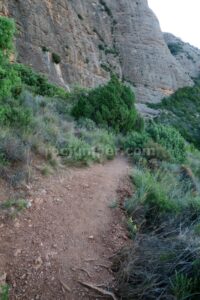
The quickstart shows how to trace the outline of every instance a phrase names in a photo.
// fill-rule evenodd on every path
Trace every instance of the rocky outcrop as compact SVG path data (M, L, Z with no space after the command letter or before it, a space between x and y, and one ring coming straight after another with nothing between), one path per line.
M76 84L89 87L93 87L108 80L111 70L117 73L122 78L131 84L136 92L138 102L142 103L149 102L156 102L165 96L170 94L180 87L193 84L192 80L181 65L171 54L165 42L157 19L148 6L147 0L56 0L25 0L4 0L4 10L17 21L18 34L16 42L19 60L48 75L51 80L67 87ZM52 61L52 53L58 54L61 58L61 63L57 65Z
M183 42L182 40L169 33L164 33L164 38L169 48L176 59L183 67L185 71L191 78L195 78L200 76L200 49L197 48L193 46L188 43Z
M171 94L176 89L181 86L190 85L191 81L182 68L172 56L167 48L157 19L153 13L149 8L146 0L138 1L132 1L128 0L118 1L109 0L109 5L115 13L117 18L116 36L117 42L120 52L122 63L122 69L125 79L133 83L136 87L138 99L142 102L157 102L164 96Z

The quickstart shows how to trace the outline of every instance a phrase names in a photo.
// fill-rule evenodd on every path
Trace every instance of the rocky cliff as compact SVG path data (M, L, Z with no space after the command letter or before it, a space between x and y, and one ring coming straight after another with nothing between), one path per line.
M200 76L200 49L197 48L193 46L188 43L183 42L182 40L169 33L164 33L164 38L172 54L176 59L183 67L188 75L192 78L195 78Z
M18 32L16 42L18 53L18 59L22 62L27 64L48 75L51 80L68 87L75 84L92 87L107 81L110 75L112 69L133 86L137 94L137 98L140 103L160 101L162 97L170 94L180 87L192 84L191 75L187 73L179 62L170 52L166 44L157 19L148 6L147 0L52 0L1 0L0 9L1 13L13 17L16 21ZM52 62L52 53L58 54L62 60L58 65Z

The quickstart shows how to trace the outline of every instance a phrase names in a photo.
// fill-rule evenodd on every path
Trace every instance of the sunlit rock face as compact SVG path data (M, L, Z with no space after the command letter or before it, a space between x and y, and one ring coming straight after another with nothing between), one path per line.
M36 69L48 75L50 80L65 86L80 85L88 87L94 87L109 80L111 70L133 86L137 96L137 101L141 103L160 101L163 96L169 95L178 88L193 84L190 76L170 52L163 37L158 20L150 9L146 0L42 0L4 0L0 6L1 13L13 17L16 21L18 32L16 43L19 61L32 66ZM61 59L59 67L52 61L52 53L58 54Z

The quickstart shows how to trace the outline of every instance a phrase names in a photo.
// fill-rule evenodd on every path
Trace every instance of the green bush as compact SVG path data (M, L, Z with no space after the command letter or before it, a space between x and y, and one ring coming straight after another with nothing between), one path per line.
M19 212L27 208L28 206L28 201L24 199L10 199L6 201L5 201L0 204L0 208L4 210L9 210L7 209L13 208L18 212Z
M136 190L132 197L125 202L125 208L131 218L132 217L136 222L138 209L143 211L143 216L146 221L142 224L149 229L159 227L161 223L168 219L179 221L183 216L183 220L192 220L194 221L199 219L200 211L200 200L199 193L196 189L194 192L193 181L192 177L190 181L184 174L182 168L179 168L173 171L163 165L159 170L153 171L147 169L135 168L133 172L132 179Z
M18 99L13 100L12 98L9 102L6 98L5 103L0 109L0 124L2 125L11 126L15 126L15 128L27 128L28 124L29 126L32 120L32 114L30 110L30 109L27 108L22 106L18 101Z
M60 155L63 157L65 162L69 163L82 163L87 165L93 162L102 162L108 159L114 159L116 152L115 140L113 135L104 130L96 129L95 131L91 131L83 130L79 133L77 137L73 135L67 137L63 144L58 147Z
M25 163L27 160L27 156L26 147L21 138L16 135L9 130L5 130L1 129L0 132L0 157L6 162L10 163L23 162Z
M125 151L128 156L132 155L136 163L136 158L140 158L139 162L147 163L149 161L153 159L157 160L158 161L173 161L173 158L170 153L165 146L162 145L160 139L158 143L154 142L151 138L151 137L146 131L140 132L134 132L134 131L123 137L122 136L119 142L119 146Z
M145 123L143 117L139 114L138 113L134 128L134 130L139 132L143 132L145 128Z
M52 53L52 60L55 64L59 64L61 62L61 58L58 54L54 53Z
M66 143L60 151L60 154L64 159L66 163L82 163L87 165L96 160L94 156L91 148L90 145L83 140L78 138L74 136L72 136L67 139Z
M154 123L152 123L147 127L147 131L150 137L157 143L158 143L164 147L169 153L174 161L175 162L184 162L186 158L186 150L185 141L179 132L174 128L170 126L159 125Z
M103 127L107 128L111 127L117 132L122 132L126 133L134 129L137 118L137 113L135 108L134 103L135 98L133 93L130 88L126 86L122 83L114 76L106 86L101 86L85 93L80 94L79 98L77 102L74 106L72 110L72 114L77 120L81 118L86 118L91 119L97 124Z
M9 287L6 283L5 285L0 286L0 300L9 300Z
M15 126L25 126L28 124L30 117L30 112L23 110L19 102L18 97L21 92L21 80L19 75L17 71L11 63L10 65L10 54L14 51L13 40L14 36L15 28L14 22L8 18L0 17L0 123L6 125L10 124L15 123Z
M0 51L0 102L4 101L4 99L10 97L14 97L20 94L21 90L21 80L19 76L19 75L14 68L14 66L9 63L1 52L1 49Z
M22 83L26 85L27 87L31 87L32 92L33 92L38 95L46 96L51 97L60 97L66 99L68 98L68 94L64 89L57 86L48 82L48 79L43 75L36 72L29 67L22 64L15 64L14 68L18 73L21 79Z
M134 154L134 151L138 149L143 150L149 138L148 134L145 132L140 133L138 132L131 132L123 138L122 139L121 143L123 150L125 150L130 156L130 154Z
M0 17L0 101L3 101L6 97L10 97L19 93L20 93L21 89L21 81L19 77L17 72L14 70L13 65L11 65L9 60L11 54L14 50L13 40L15 31L15 25L13 21L13 20L4 17Z
M5 57L6 55L8 59L10 54L13 50L13 37L15 33L15 24L13 20L6 17L1 16L0 19L0 48L2 52L3 50Z
M95 123L95 122L90 119L84 118L80 118L77 123L77 127L80 128L87 129L85 130L93 131L93 130L97 129L97 127Z
M182 52L183 52L183 48L181 44L177 43L169 43L168 46L169 49L172 54L173 55L175 56Z
M49 52L50 51L49 48L45 47L47 46L43 46L41 47L43 52Z
M189 148L191 149L187 149L187 163L190 167L192 170L192 171L199 180L200 180L200 151L196 149L193 147Z
M169 162L173 161L173 159L170 154L165 147L164 147L160 144L153 141L154 140L149 140L146 144L145 146L146 150L144 154L145 157L149 160L156 159L158 161L164 161Z
M89 131L83 131L81 134L81 138L90 145L91 149L93 149L96 159L97 160L102 162L103 161L107 159L112 159L115 157L116 153L115 137L113 134L109 133L105 130L101 129L95 129L97 130Z
M172 212L176 213L179 209L178 204L178 199L174 198L173 192L176 187L176 182L173 177L163 173L158 172L154 174L147 170L143 170L135 169L133 176L133 182L136 188L137 188L136 192L132 198L125 203L125 207L129 214L132 214L137 206L138 204L147 206L149 211L160 213L161 212Z

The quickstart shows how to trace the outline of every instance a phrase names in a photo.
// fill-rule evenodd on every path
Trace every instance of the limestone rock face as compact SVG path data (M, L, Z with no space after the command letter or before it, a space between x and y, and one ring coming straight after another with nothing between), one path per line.
M164 33L164 38L167 44L168 45L172 47L172 52L177 61L182 65L188 75L192 78L199 77L200 75L200 49L197 48L193 46L188 43L183 42L182 40L169 33ZM176 53L173 52L173 48L175 52ZM174 47L175 44L175 49Z
M191 81L189 77L171 54L167 48L157 19L153 13L149 8L146 0L134 1L126 0L118 1L108 0L109 5L115 13L117 20L117 24L115 34L122 61L122 69L125 79L136 85L137 96L140 102L158 102L162 97L170 94L179 87L183 86L190 85Z
M65 86L78 85L93 87L109 80L111 70L115 72L134 87L137 97L137 101L141 103L159 101L165 96L174 92L177 88L193 84L190 76L170 52L166 44L157 19L148 6L147 0L47 0L1 0L0 10L2 14L7 14L16 20L18 31L16 42L19 61L32 66L36 69L47 74L50 80ZM58 54L61 58L61 63L56 65L52 60L52 53Z

